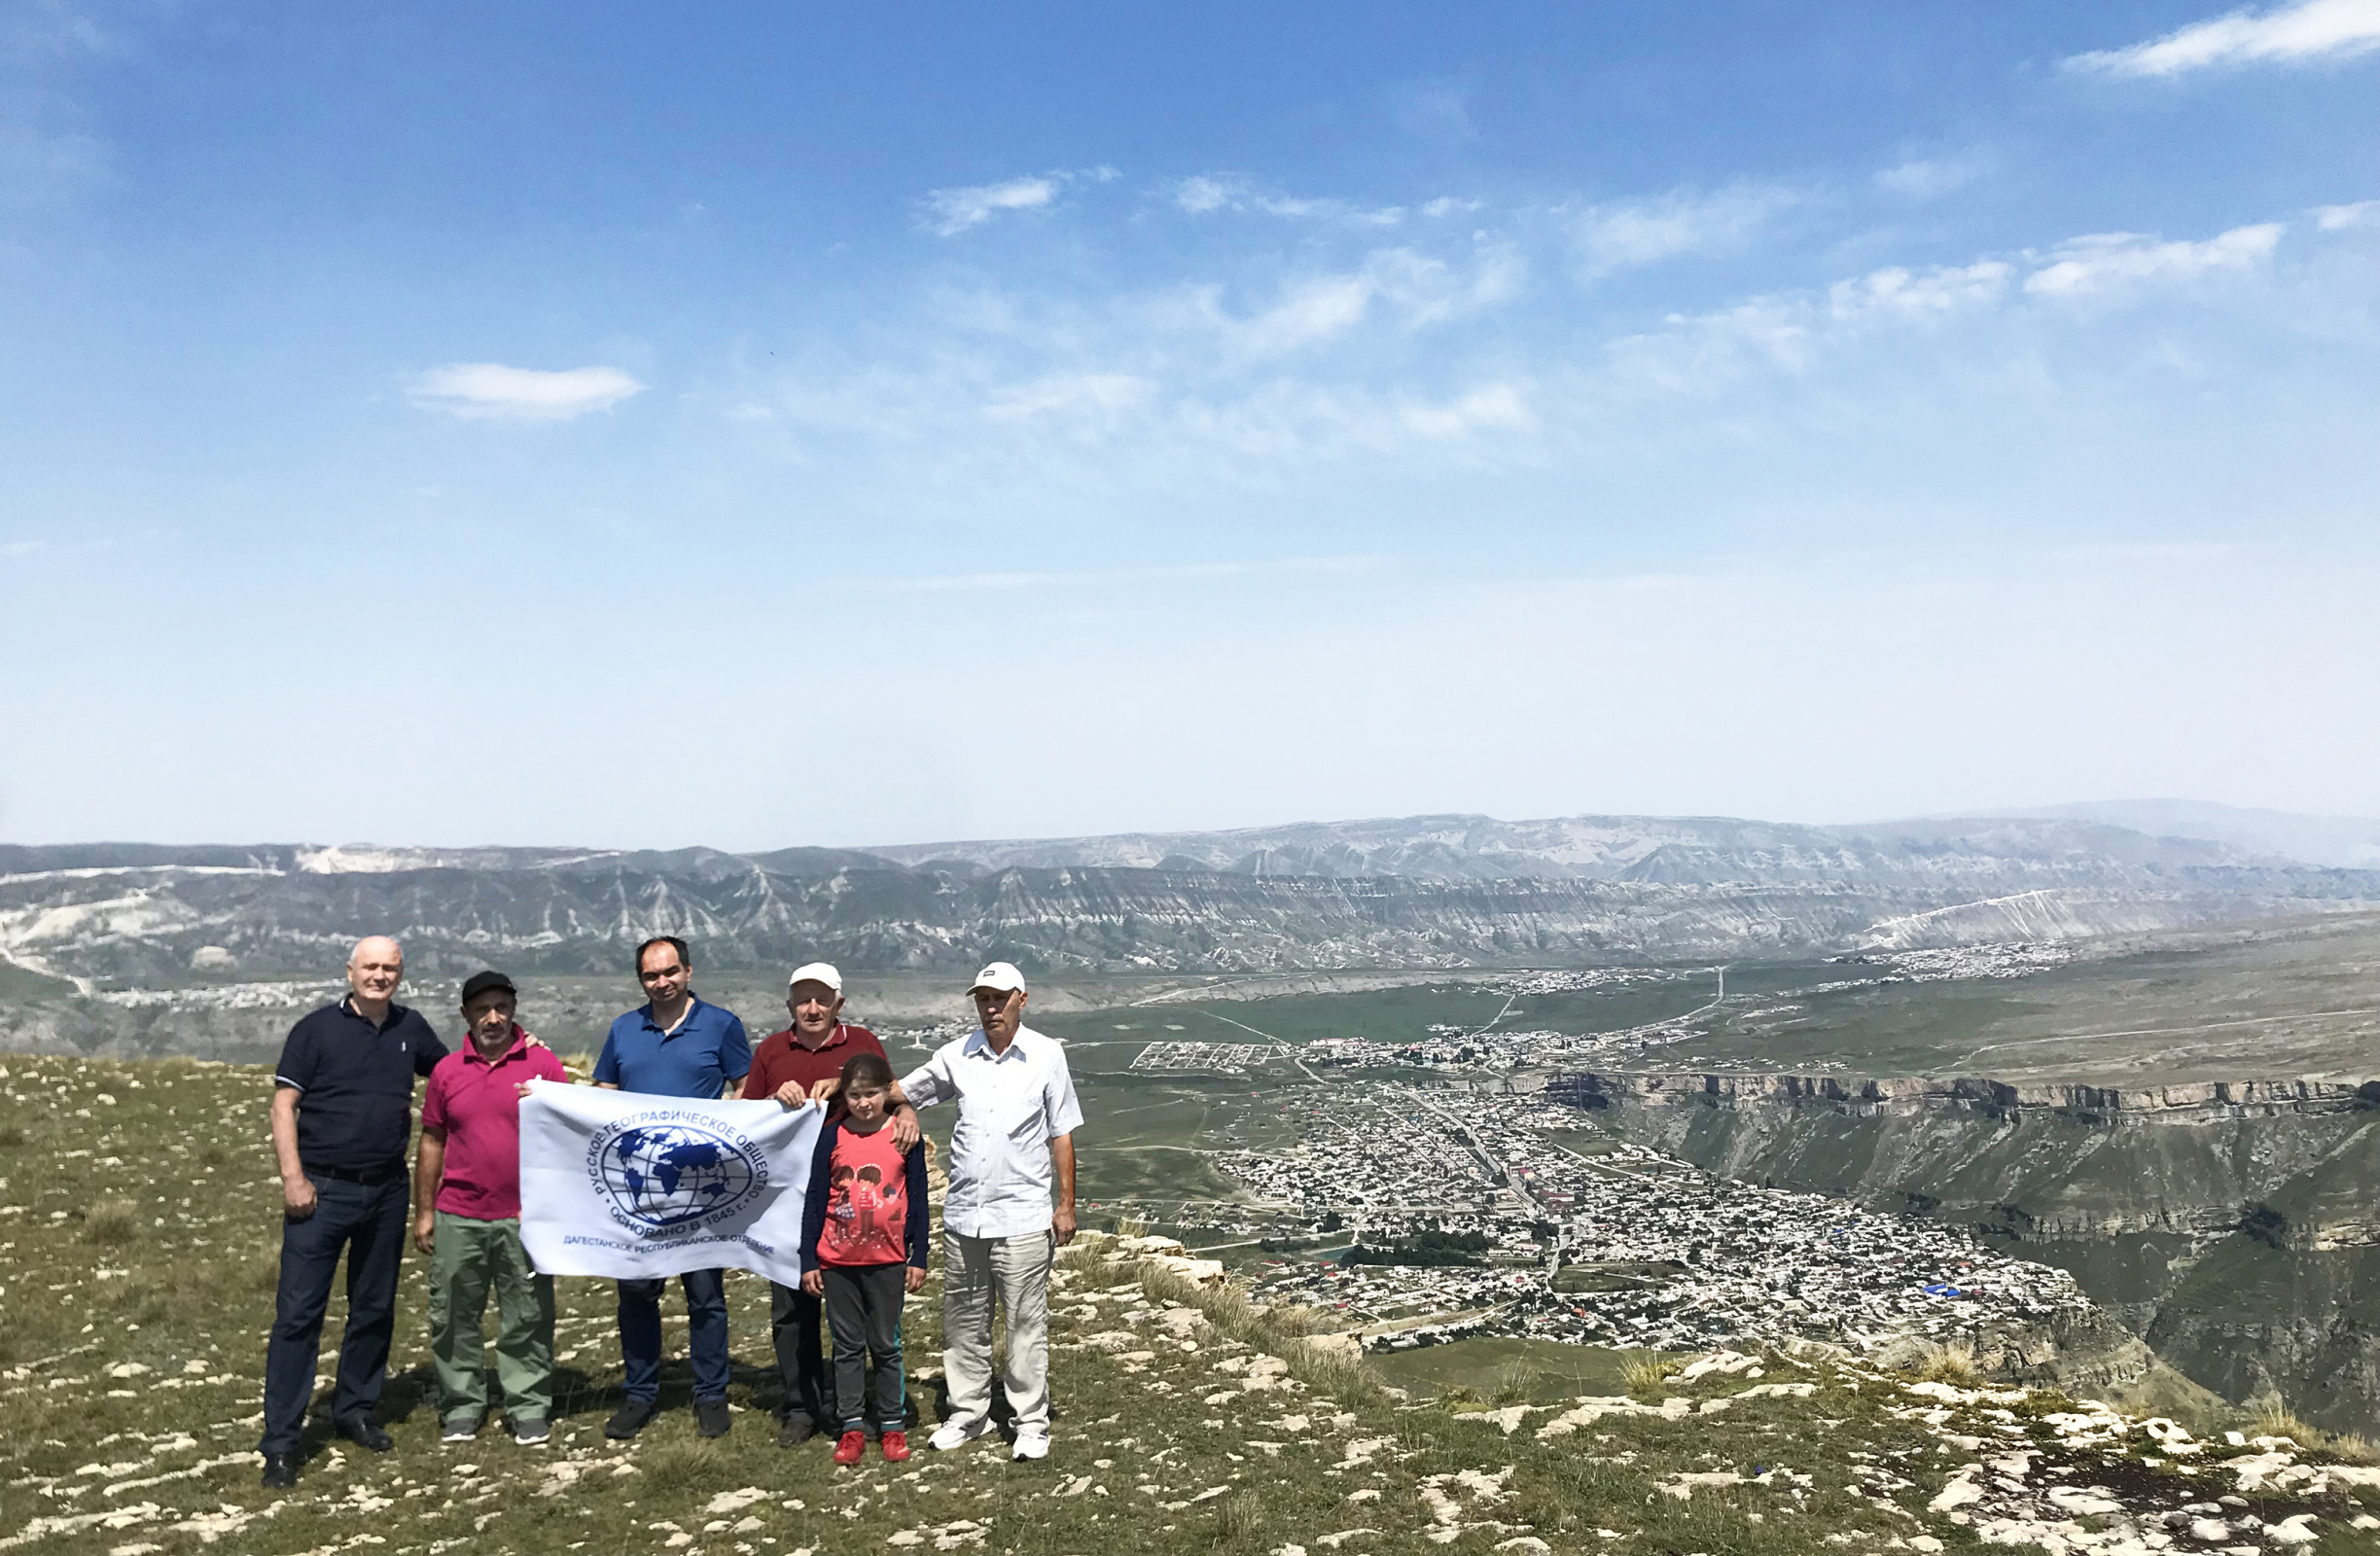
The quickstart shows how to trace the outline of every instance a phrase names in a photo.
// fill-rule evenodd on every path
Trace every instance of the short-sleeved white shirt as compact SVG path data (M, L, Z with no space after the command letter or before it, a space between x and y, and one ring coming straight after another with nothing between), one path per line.
M1004 1238L1045 1231L1050 1226L1053 1207L1050 1141L1078 1129L1083 1120L1061 1043L1021 1026L1005 1053L996 1053L982 1029L944 1045L900 1082L904 1095L917 1109L954 1098L959 1107L952 1136L943 1220L949 1230L968 1237Z

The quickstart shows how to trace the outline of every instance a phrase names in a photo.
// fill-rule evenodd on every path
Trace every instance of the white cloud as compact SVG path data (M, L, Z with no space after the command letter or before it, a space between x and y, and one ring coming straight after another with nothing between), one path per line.
M1818 344L1814 307L1806 298L1763 297L1701 315L1671 315L1666 329L1608 341L1605 348L1619 386L1664 394L1707 394L1742 378L1750 371L1769 369L1797 373L1811 366Z
M1534 430L1538 422L1518 387L1510 383L1498 383L1478 388L1451 402L1437 406L1409 406L1400 410L1399 419L1403 426L1420 437L1440 441L1464 438L1481 430Z
M1429 201L1420 208L1424 216L1435 219L1453 215L1474 213L1482 208L1482 202L1474 199L1462 199L1450 196L1439 196Z
M2258 13L2240 11L2182 28L2157 39L2120 49L2080 53L2064 61L2069 68L2129 78L2165 78L2203 68L2259 62L2288 63L2359 54L2380 47L2380 0L2302 0L2298 5Z
M984 413L995 420L1026 420L1053 412L1104 417L1129 410L1148 401L1157 388L1152 380L1127 373L1078 373L1048 375L1007 391L984 407Z
M1796 202L1794 193L1774 188L1741 185L1707 194L1681 190L1652 201L1593 206L1578 219L1574 230L1581 252L1582 272L1590 279L1684 254L1722 251L1739 246L1775 214Z
M1884 319L1911 322L1936 319L1999 301L2004 294L2013 267L2004 262L1985 261L1965 266L1938 266L1921 273L1896 266L1882 268L1861 277L1836 282L1829 289L1829 311L1833 320L1849 322Z
M930 191L923 198L927 229L944 238L970 230L1004 212L1039 210L1051 206L1065 187L1083 182L1107 183L1121 176L1117 168L1104 164L1084 169L1061 170L991 184Z
M1873 177L1874 186L1888 193L1917 199L1936 198L1971 183L1990 170L1990 158L1979 152L1952 158L1913 159L1878 171Z
M1378 302L1407 328L1424 328L1508 301L1519 295L1526 281L1526 263L1514 249L1489 245L1478 252L1475 265L1467 273L1446 263L1402 248L1374 251L1360 270L1309 278L1290 286L1276 304L1250 318L1235 318L1223 308L1219 287L1199 287L1190 291L1190 317L1221 334L1237 355L1257 358L1280 355L1334 338L1361 324Z
M38 540L0 543L0 557L15 557L32 554L45 548L46 543Z
M939 236L950 236L977 226L1000 212L1040 209L1051 205L1058 192L1058 183L1050 177L1027 177L995 184L931 191L923 199L930 216L929 227Z
M419 375L409 388L416 405L467 418L560 421L609 407L640 393L645 386L622 369L600 366L561 371L541 371L485 363L463 363L435 368Z
M1336 199L1261 195L1250 200L1254 207L1268 214L1295 219L1339 220L1362 226L1392 227L1401 224L1405 214L1402 207L1392 206L1366 209Z
M1176 206L1188 214L1204 215L1222 210L1256 211L1282 218L1342 222L1358 226L1392 227L1399 225L1407 213L1400 206L1366 208L1338 198L1295 196L1261 191L1235 174L1195 175L1175 182L1170 194Z
M2319 230L2325 231L2348 230L2380 224L2380 200L2367 200L2359 202L2319 207L2314 212Z
M1293 288L1280 303L1251 321L1239 334L1245 349L1257 354L1271 354L1291 350L1334 336L1361 321L1379 286L1375 278L1368 274L1320 277Z
M1535 432L1540 422L1520 383L1486 383L1447 402L1391 399L1353 385L1333 385L1284 378L1210 401L1191 397L1179 403L1167 426L1182 451L1226 448L1240 455L1262 460L1328 460L1363 453L1396 456L1446 455L1475 457L1469 443L1481 432Z
M1243 192L1236 182L1200 175L1183 179L1175 186L1174 200L1181 209L1191 214L1202 214L1236 204Z
M2053 260L2027 277L2023 289L2030 294L2062 298L2078 298L2132 284L2185 281L2214 272L2249 270L2271 255L2283 230L2282 224L2262 224L2233 229L2208 240L2161 242L2139 233L2085 234L2058 247Z
M1605 348L1616 386L1655 394L1711 395L1759 372L1807 373L1827 356L1881 330L1918 327L1994 310L2020 293L2060 301L2251 269L2268 258L2284 229L2280 223L2238 228L2200 242L2165 242L2133 233L2079 236L2042 257L2018 289L2018 265L1995 259L1918 271L1895 265L1835 282L1824 291L1769 294L1703 313L1670 315L1665 328L1611 340Z

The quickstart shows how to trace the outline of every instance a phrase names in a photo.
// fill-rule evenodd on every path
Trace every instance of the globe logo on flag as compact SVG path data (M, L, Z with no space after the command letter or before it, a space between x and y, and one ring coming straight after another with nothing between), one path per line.
M627 1121L597 1141L591 1155L592 1176L622 1220L658 1232L716 1220L744 1203L765 1183L765 1170L756 1172L747 1141L699 1123Z

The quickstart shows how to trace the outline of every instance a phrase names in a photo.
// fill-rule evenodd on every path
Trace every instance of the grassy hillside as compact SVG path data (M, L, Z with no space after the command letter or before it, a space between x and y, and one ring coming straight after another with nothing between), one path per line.
M996 1439L895 1468L832 1468L825 1444L774 1447L762 1283L734 1277L736 1428L721 1443L700 1443L681 1407L626 1448L600 1438L620 1382L607 1283L560 1282L562 1389L551 1445L522 1450L493 1428L465 1448L441 1447L428 1382L421 1260L409 1259L386 1419L399 1446L384 1458L319 1443L295 1495L271 1497L256 1485L259 1376L273 1282L278 1198L266 1143L266 1075L230 1067L9 1058L0 1090L0 1551L175 1556L194 1551L424 1556L480 1549L539 1555L676 1552L784 1556L877 1549L1385 1556L1434 1551L1804 1552L1920 1550L2055 1538L2065 1549L2282 1547L2301 1534L2335 1551L2380 1551L2380 1476L2283 1440L2197 1446L2056 1397L1967 1387L1958 1356L1936 1357L1932 1383L1827 1355L1723 1357L1663 1379L1655 1366L1557 1375L1525 1352L1471 1390L1407 1373L1406 1396L1338 1352L1297 1338L1297 1314L1267 1314L1094 1239L1069 1255L1056 1295L1056 1449L1044 1464L1012 1465ZM938 1288L930 1286L907 1326L918 1398L929 1423L937 1413ZM665 1375L665 1403L685 1403L681 1366Z

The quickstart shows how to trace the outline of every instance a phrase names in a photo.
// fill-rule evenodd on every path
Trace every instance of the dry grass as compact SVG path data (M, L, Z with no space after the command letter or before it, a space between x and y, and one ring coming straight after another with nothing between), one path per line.
M0 1125L0 1149L14 1149L19 1147L24 1143L25 1135L20 1125L12 1122Z
M1510 1405L1530 1402L1543 1380L1542 1371L1524 1362L1514 1361L1504 1367L1499 1373L1491 1399L1496 1405Z
M1657 1397L1667 1393L1667 1380L1681 1369L1683 1363L1675 1358L1652 1356L1628 1362L1623 1370L1623 1386L1631 1397Z
M1304 1336L1313 1333L1317 1317L1313 1309L1295 1304L1277 1304L1263 1310L1263 1319L1276 1332L1291 1336Z
M1382 1381L1362 1359L1341 1347L1317 1343L1304 1336L1305 1317L1283 1323L1273 1311L1252 1308L1241 1286L1202 1286L1171 1271L1143 1264L1137 1270L1141 1286L1153 1299L1197 1309L1219 1335L1274 1355L1288 1362L1291 1375L1321 1395L1340 1401L1376 1403L1384 1399ZM1097 1256L1096 1247L1085 1256Z
M1228 1545L1244 1545L1256 1541L1261 1534L1264 1522L1264 1501L1256 1491L1241 1491L1224 1500L1218 1511L1218 1538L1220 1542Z
M2380 1458L2371 1442L2359 1433L2333 1433L2303 1421L2277 1396L2261 1406L2244 1429L2252 1435L2286 1437L2307 1450L2322 1451L2355 1464L2369 1464Z
M2303 1447L2311 1448L2324 1446L2327 1434L2298 1418L2280 1398L2274 1397L2260 1407L2253 1418L2250 1429L2251 1434L2289 1437Z
M1980 1380L1975 1352L1971 1344L1960 1341L1942 1345L1929 1346L1916 1369L1921 1381L1935 1381L1960 1386L1971 1386Z
M139 1208L129 1201L119 1198L105 1198L94 1203L86 1214L81 1235L84 1241L104 1246L121 1246L129 1244L137 1238L140 1227Z

